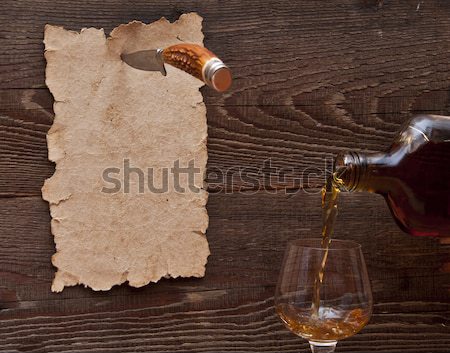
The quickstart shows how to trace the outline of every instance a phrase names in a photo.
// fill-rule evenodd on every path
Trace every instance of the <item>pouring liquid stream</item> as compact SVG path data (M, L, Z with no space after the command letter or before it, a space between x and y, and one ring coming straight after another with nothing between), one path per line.
M340 188L343 184L342 179L338 176L338 172L334 172L327 180L326 185L321 189L322 197L323 222L322 231L322 238L321 245L324 251L319 270L315 278L314 287L312 309L312 317L317 319L319 318L320 298L320 292L323 281L327 259L330 246L338 212L337 204L340 192Z

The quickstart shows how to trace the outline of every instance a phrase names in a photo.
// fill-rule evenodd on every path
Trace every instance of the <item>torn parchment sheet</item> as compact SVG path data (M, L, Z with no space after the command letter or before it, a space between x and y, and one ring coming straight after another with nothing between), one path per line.
M174 24L163 19L147 25L136 21L119 26L106 38L103 30L91 28L76 32L49 25L45 27L46 82L55 100L55 120L47 136L49 159L56 163L56 172L45 183L42 189L43 198L49 202L52 219L51 227L57 249L51 261L57 269L51 291L60 292L66 286L82 284L96 290L108 290L113 286L128 281L131 286L139 287L166 277L200 277L204 275L209 249L205 234L208 222L206 208L207 194L203 187L207 157L206 142L207 134L206 111L199 89L204 83L177 69L167 65L167 77L158 72L140 71L122 63L120 53L149 49L163 48L183 41L202 44L201 17L192 13L181 16Z

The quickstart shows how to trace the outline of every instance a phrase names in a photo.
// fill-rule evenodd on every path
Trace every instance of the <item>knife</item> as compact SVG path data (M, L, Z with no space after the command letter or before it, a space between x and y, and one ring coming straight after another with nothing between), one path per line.
M128 53L124 53L120 56L124 62L134 68L147 71L160 71L165 77L166 73L164 63L168 64L182 70L206 83L209 86L220 92L224 92L231 86L232 78L230 69L213 53L200 45L183 43L171 46L164 49L145 50Z

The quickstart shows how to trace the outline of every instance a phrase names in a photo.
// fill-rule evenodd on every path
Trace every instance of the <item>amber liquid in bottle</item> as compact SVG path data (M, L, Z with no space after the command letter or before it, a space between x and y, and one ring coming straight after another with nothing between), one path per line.
M383 195L397 224L407 233L417 236L450 236L450 117L425 115L412 118L400 132L387 153L367 155L351 152L342 154L336 159L335 168L342 179L345 188L351 191L366 191L373 192Z

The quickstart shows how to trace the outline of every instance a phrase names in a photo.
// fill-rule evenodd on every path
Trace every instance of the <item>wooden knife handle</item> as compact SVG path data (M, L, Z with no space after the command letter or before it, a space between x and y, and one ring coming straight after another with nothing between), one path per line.
M182 43L168 47L162 51L162 57L164 62L184 71L201 80L213 88L220 92L226 91L230 87L232 80L231 71L216 55L204 47L194 44L186 44Z

